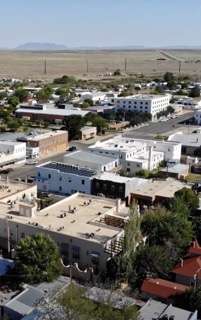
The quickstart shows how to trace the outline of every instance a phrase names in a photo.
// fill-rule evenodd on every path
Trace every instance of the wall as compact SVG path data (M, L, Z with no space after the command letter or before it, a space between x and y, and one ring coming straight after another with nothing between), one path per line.
M7 248L8 242L8 229L9 229L11 245L15 246L19 242L21 238L39 233L42 233L50 236L57 244L60 250L65 262L65 264L70 263L78 262L80 267L84 268L92 265L92 256L89 254L97 254L99 262L99 266L100 270L104 270L106 267L106 262L109 256L105 253L103 245L97 242L86 239L72 237L61 233L48 230L49 229L40 228L40 226L32 226L34 225L20 223L12 220L8 220L8 222L0 216L0 233L1 237L0 240L0 244L3 248ZM80 258L73 258L73 248L79 248ZM84 230L80 231L84 233Z
M52 192L69 195L78 191L79 192L90 194L91 192L91 182L92 178L84 176L81 176L73 174L61 172L57 170L53 170L46 168L42 167L38 167L37 170L37 182L38 190L45 192ZM51 175L50 177L49 179L49 175Z

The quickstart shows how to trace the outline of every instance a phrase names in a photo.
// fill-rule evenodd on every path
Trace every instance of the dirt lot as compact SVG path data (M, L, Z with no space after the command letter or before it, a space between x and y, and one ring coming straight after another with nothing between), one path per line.
M34 78L41 79L51 79L63 75L63 74L74 75L81 77L99 77L118 68L120 68L123 72L125 69L125 60L127 60L127 73L137 74L141 73L148 75L156 76L167 71L178 72L179 68L179 63L177 59L182 61L181 66L181 72L184 74L189 74L199 76L201 76L201 50L186 50L168 51L169 57L162 55L159 50L136 50L134 51L100 51L78 52L12 52L0 51L0 77ZM47 60L47 75L44 75L44 61Z

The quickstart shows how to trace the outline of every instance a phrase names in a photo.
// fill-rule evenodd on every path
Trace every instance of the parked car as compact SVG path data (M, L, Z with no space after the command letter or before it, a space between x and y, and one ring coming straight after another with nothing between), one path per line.
M77 147L76 146L72 146L67 150L71 152L73 151L76 151L77 149Z

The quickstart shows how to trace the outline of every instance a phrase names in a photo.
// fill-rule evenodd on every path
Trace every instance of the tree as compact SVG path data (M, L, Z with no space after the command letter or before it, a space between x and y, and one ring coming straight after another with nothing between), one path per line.
M121 76L121 70L120 69L116 69L113 74L115 76Z
M60 261L60 257L58 249L54 241L48 236L41 234L36 234L36 235L22 239L19 243L16 249L16 269L23 280L24 281L30 283L38 283L44 281L52 281L60 275L62 269Z
M150 210L145 213L142 220L141 225L142 234L147 237L147 242L151 245L158 245L166 247L170 250L171 254L171 258L176 261L181 254L185 252L187 246L191 243L193 236L193 230L191 221L188 221L187 216L180 215L180 212L171 212L164 208L159 207L155 210L151 211Z
M113 308L109 300L106 302L98 301L98 303L94 302L87 298L87 293L85 289L78 286L72 283L69 286L62 296L59 298L59 302L62 306L66 316L66 320L112 320L110 319L117 320L137 320L138 313L135 306L124 306L121 310Z
M47 102L49 99L53 91L52 91L51 87L47 86L46 86L37 93L37 98L39 101L40 102Z
M189 188L183 188L175 193L175 198L179 198L179 200L185 204L190 211L191 211L198 208L199 206L199 198L193 190Z
M129 276L129 283L135 288L141 286L143 280L145 279L147 275L151 275L154 277L167 277L170 271L174 264L170 257L170 253L168 249L162 246L152 246L146 245L138 247L133 259L133 267L132 271Z
M87 124L89 121L93 126L97 127L97 131L98 133L103 132L101 131L107 128L107 121L105 119L98 115L90 113L91 114L87 114L84 118L84 122Z
M174 302L174 305L180 308L186 309L193 312L196 310L198 311L199 319L201 316L201 286L196 287L198 288L192 288L184 293L180 295L176 295L173 297L172 298Z
M16 107L20 102L19 98L16 96L14 95L8 98L8 103L11 107L15 109Z
M64 124L67 130L68 130L69 138L71 140L75 139L79 139L80 131L80 130L84 123L84 121L82 117L78 115L71 115L73 116L66 117L64 120Z
M28 91L22 88L17 88L19 89L16 89L14 96L15 96L20 100L18 101L23 102L27 99L29 95Z
M65 75L60 78L58 78L54 79L53 83L56 84L66 84L70 86L72 86L76 84L76 80L75 78L70 76Z
M164 75L164 81L166 82L170 82L175 80L174 74L170 72L166 72Z
M141 227L140 229L141 222L141 218L139 217L139 213L136 205L133 205L130 209L130 213L129 220L125 227L125 232L123 250L123 255L122 253L120 264L121 264L121 268L125 274L125 275L127 279L132 270L133 264L133 257L137 247L140 243L142 240Z
M189 96L193 98L200 97L200 87L198 86L196 86L192 88L189 94Z

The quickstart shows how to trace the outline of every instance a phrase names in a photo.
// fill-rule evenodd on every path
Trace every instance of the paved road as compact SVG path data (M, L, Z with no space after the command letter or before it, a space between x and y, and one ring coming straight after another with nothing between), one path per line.
M189 112L184 115L178 116L177 118L168 120L163 122L150 123L150 125L142 127L138 129L134 129L129 131L126 135L132 137L150 139L159 134L164 134L164 135L172 131L177 130L185 125L181 123L193 117L193 112Z
M169 120L165 122L150 123L148 126L146 126L136 129L130 130L125 134L128 136L139 138L151 139L154 136L158 134L164 134L171 131L182 127L183 125L179 123L182 122L192 117L194 112L190 112L190 113L180 116L174 119ZM36 170L35 165L23 165L23 166L15 168L14 171L10 172L9 175L10 179L15 179L19 178L23 180L27 177L31 177L36 175ZM94 142L87 143L83 143L79 141L72 141L69 146L75 146L80 150L87 150L87 149L91 143L92 145ZM39 164L42 163L49 161L62 161L63 157L66 153L62 153L62 154L50 157L40 162ZM101 140L103 140L107 139L103 137L103 139Z
M19 178L22 180L25 180L27 176L28 177L34 177L36 174L36 165L21 165L23 166L16 167L13 171L9 173L9 178L13 180ZM67 152L63 153L61 153L61 154L49 157L39 162L38 165L49 161L55 161L62 162L64 156ZM71 147L72 145L77 147L77 149L81 150L85 150L88 148L89 144L85 144L78 141L72 141L70 144Z

